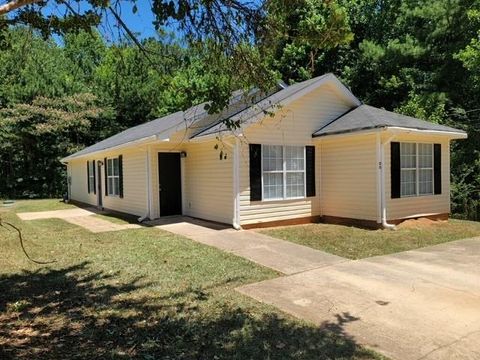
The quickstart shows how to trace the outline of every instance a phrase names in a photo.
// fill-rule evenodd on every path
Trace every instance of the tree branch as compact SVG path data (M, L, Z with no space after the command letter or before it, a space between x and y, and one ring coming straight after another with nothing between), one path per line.
M8 13L21 7L39 2L42 0L14 0L5 4L0 6L0 15L3 15Z

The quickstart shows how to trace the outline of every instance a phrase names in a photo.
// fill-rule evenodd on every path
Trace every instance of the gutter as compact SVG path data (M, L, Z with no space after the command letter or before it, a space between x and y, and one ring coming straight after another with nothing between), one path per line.
M233 187L232 187L234 203L233 206L233 212L232 225L235 230L242 230L240 223L240 161L240 141L239 137L235 137L235 143L233 144L226 142L224 142L227 146L231 148L233 152L233 162L232 166L233 174Z
M151 142L155 142L159 140L157 135L153 135L148 137L132 141L115 146L90 152L76 156L71 155L61 159L60 162L64 164L68 163L68 161L75 159L79 159L85 157L89 157L97 154L116 150L121 149L135 145L146 144Z
M381 141L381 133L377 132L376 136L377 152L377 157L379 169L379 176L377 176L377 199L380 199L379 217L383 228L385 229L396 230L396 225L388 223L387 216L387 209L385 191L385 145L389 143L395 135L391 135L386 141Z
M387 200L385 194L385 145L389 143L396 135L391 135L386 141L382 141L381 137L381 133L377 133L377 145L379 149L380 153L380 160L379 164L380 170L380 186L377 186L377 189L381 192L376 196L380 195L380 212L382 225L383 229L396 230L396 226L388 223L387 218Z
M349 136L354 136L360 134L371 134L386 131L384 130L389 130L393 132L404 133L416 133L424 135L444 136L448 136L452 139L463 139L467 138L467 134L461 131L455 132L451 131L431 130L395 126L381 125L376 126L364 127L355 129L339 131L321 134L317 134L313 133L312 138L332 137Z

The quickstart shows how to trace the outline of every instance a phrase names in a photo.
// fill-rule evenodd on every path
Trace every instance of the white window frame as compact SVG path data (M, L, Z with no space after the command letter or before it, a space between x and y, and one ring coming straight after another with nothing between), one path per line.
M90 160L88 163L89 169L89 175L88 179L89 183L89 187L90 193L94 193L96 192L95 185L95 176L94 161Z
M118 183L120 183L119 162L119 157L116 157L112 158L107 158L107 164L106 162L107 170L107 176L108 192L108 196L119 197L120 195L120 187L119 185L117 189L115 189L115 179L118 179ZM114 170L114 160L117 160L118 174L119 175L114 175L115 171ZM113 186L110 186L110 179L112 179L111 184ZM112 175L110 172L110 168L113 173ZM110 167L109 165L111 162L112 166ZM117 192L114 191L117 190Z
M431 196L435 194L434 169L434 143L423 143L425 142L420 143L414 142L415 146L415 162L416 168L402 168L400 164L400 188L402 185L402 180L401 182L402 176L401 177L402 171L408 171L415 170L415 194L407 195L402 195L401 193L401 198L417 197L424 196ZM420 182L419 178L420 170L430 170L432 174L432 189L431 193L427 193L421 194L420 191ZM432 162L431 160L432 167L424 167L420 168L419 163L419 144L431 146L432 152L431 150ZM411 143L413 142L403 141L400 144L400 149L402 143ZM401 159L402 153L400 150L400 157Z
M266 144L262 144L261 167L261 173L262 201L276 201L285 200L306 199L306 145L286 145ZM279 173L283 174L283 190L282 188L283 197L265 199L264 192L264 173ZM264 171L264 166L263 162L265 147L267 146L281 146L282 150L282 170ZM286 165L286 148L287 146L303 148L303 170L287 170ZM287 173L303 173L303 187L304 191L302 196L294 197L287 197Z

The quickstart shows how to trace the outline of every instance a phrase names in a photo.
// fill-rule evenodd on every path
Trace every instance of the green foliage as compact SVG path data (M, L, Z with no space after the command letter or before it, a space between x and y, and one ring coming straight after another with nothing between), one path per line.
M342 44L347 44L353 40L353 34L350 29L348 15L345 8L336 1L294 0L282 0L278 1L267 1L269 33L264 35L261 42L270 55L273 68L281 72L284 77L291 81L299 81L307 79L318 74L317 63L321 54Z
M0 185L0 193L15 197L44 197L61 195L65 189L65 172L60 160L66 154L77 151L96 140L95 136L110 135L104 131L114 129L113 112L109 109L98 106L96 97L88 93L51 99L43 97L37 97L29 104L20 103L0 110L0 161L2 172L2 181Z

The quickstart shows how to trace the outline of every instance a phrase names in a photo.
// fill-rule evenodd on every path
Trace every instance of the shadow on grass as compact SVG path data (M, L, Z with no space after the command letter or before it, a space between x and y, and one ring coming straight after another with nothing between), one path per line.
M117 285L111 275L99 272L89 273L89 263L81 263L75 266L57 270L43 270L12 275L0 276L0 359L88 359L111 358L166 359L300 359L371 358L371 354L358 346L344 331L344 323L357 320L347 314L339 315L337 322L324 324L320 329L286 320L274 315L256 315L233 304L217 302L207 290L199 295L194 293L166 299L160 298L136 297L131 295L148 286L139 279L128 284ZM215 308L207 317L201 308L208 303Z

